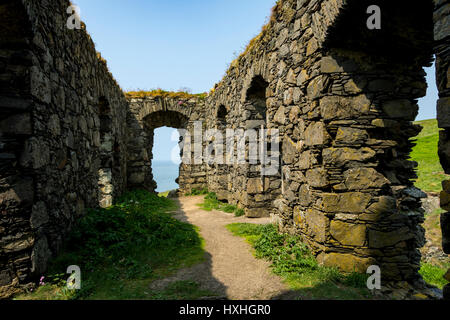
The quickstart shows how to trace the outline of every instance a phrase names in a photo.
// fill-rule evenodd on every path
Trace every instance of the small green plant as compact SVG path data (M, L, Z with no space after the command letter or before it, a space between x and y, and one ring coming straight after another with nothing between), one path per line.
M237 206L219 201L216 194L213 192L209 192L206 196L203 203L199 204L199 205L203 210L210 211L215 210L222 211L228 213L234 213L235 217L242 216L245 214L244 210L237 207Z
M190 193L187 193L184 195L189 196L194 196L203 195L207 195L209 192L207 188L199 189L194 189L196 188L192 189Z
M423 263L419 272L422 276L425 281L430 284L436 286L441 289L448 283L443 277L447 271L450 266L450 264L447 264L443 267L436 266L428 263Z

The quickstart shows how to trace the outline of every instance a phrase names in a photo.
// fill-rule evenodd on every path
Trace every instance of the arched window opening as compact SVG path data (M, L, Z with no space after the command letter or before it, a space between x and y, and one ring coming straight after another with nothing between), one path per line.
M217 119L220 125L221 124L226 124L227 120L227 114L228 112L225 106L224 105L220 105L217 112Z
M260 76L256 76L252 81L250 86L247 92L247 107L246 109L251 111L251 120L262 120L266 121L266 108L267 110L266 101L266 90L269 84Z

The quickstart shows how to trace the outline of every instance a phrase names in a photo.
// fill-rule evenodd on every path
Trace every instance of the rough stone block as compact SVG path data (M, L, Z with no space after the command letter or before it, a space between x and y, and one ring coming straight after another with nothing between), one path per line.
M373 203L368 207L367 211L373 214L377 214L377 215L385 213L386 214L394 213L396 211L397 207L396 199L392 197L388 196L382 196L380 197L379 197L378 201Z
M344 148L330 148L324 149L322 153L323 157L324 164L329 165L340 166L338 167L345 166L348 162L352 162L354 161L359 162L363 162L367 161L371 159L376 155L375 151L371 149L366 147L358 149L350 148L346 147Z
M33 246L34 242L34 237L30 234L25 234L8 241L3 241L2 240L1 245L3 252L8 253L13 253L22 251L28 249Z
M341 213L345 212L350 213L364 213L372 197L370 194L358 192L349 192L347 193L323 193L321 201L320 208L326 212L333 213Z
M446 97L438 100L437 105L437 113L438 127L441 128L450 128L450 97Z
M245 216L249 218L257 218L268 217L270 216L270 212L265 208L247 208L243 211L245 211Z
M19 181L12 185L10 189L0 194L0 202L5 204L10 203L15 203L18 205L25 206L33 204L34 194L33 180L30 178L28 179L23 179Z
M450 36L450 4L447 4L443 5L434 12L434 18L433 16L434 24L434 38L437 42L438 41L442 40L449 36Z
M260 178L249 178L247 182L247 188L246 190L248 194L255 194L262 193L268 190L269 186L270 186L270 182L268 178L264 178L264 181Z
M331 138L326 129L325 123L321 122L312 122L307 128L305 132L305 145L310 146L323 145L327 143Z
M330 226L330 232L331 236L335 239L341 244L347 246L363 246L366 240L366 226L362 224L358 224L348 223L336 220L332 220Z
M366 273L369 266L373 265L376 261L372 258L365 258L356 256L351 254L337 253L328 253L328 254L324 253L318 256L318 262L323 265L332 267L336 266L341 270L345 272L351 272Z
M297 215L295 220L296 222L304 232L308 234L318 242L323 244L326 240L327 231L327 227L329 223L329 219L321 212L313 209L309 209L305 212L301 210Z
M282 147L283 155L283 159L284 163L289 164L293 163L298 156L299 156L303 146L303 141L295 142L291 139L288 137L286 137L283 142Z
M312 187L321 188L325 187L329 185L327 170L323 168L316 168L314 169L308 170L306 173L306 178L309 183Z
M385 185L391 183L380 173L372 168L353 168L348 170L344 173L345 183L344 181L345 187L349 190L362 190L376 188L381 188Z
M339 127L336 135L335 142L337 144L348 144L350 145L361 144L367 140L368 136L367 131L348 127Z
M336 120L351 119L356 118L360 116L365 115L369 112L371 103L369 99L364 95L359 95L356 97L344 97L328 96L324 97L320 100L320 104L321 114L324 120Z
M410 230L408 227L404 227L397 230L388 232L384 232L376 230L369 230L369 248L382 248L386 247L393 246L402 241L405 241L414 238L414 234Z
M418 113L418 105L406 99L396 100L388 101L383 104L383 109L387 116L393 118L398 118L413 121L416 117Z

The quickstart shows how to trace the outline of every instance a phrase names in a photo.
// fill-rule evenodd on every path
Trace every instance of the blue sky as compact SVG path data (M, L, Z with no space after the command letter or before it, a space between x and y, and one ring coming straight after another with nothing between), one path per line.
M167 90L177 90L188 87L194 93L207 92L222 78L230 62L243 50L250 39L257 35L268 18L276 0L76 0L72 2L81 8L81 17L93 39L97 49L108 62L109 69L124 90L147 89L161 88ZM436 118L437 89L435 83L434 68L426 69L429 88L426 97L419 101L420 106L418 120ZM176 142L171 140L172 129L161 129L156 131L154 152L155 160L169 160L172 148L176 146Z

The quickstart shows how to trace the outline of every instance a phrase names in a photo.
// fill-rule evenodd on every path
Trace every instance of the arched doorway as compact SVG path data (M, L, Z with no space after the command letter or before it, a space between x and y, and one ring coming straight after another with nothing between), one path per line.
M175 166L177 165L173 160L170 154L162 158L155 154L155 133L163 128L182 129L186 130L189 121L187 117L179 112L169 111L157 111L144 118L144 130L147 134L148 152L151 156L151 172L149 175L148 179L152 179L151 184L156 192L170 191L169 189L165 190L167 188L173 189L178 184L183 166L181 163L178 164L179 168L178 175L173 179L175 184L171 181L174 175L173 171ZM179 131L179 145L180 159L183 151L180 146L184 137L183 131ZM166 133L163 138L169 141L161 141L163 144L172 145L171 138ZM173 151L165 149L164 153ZM160 186L156 181L160 181ZM155 156L157 160L155 162ZM165 159L162 161L159 159Z

